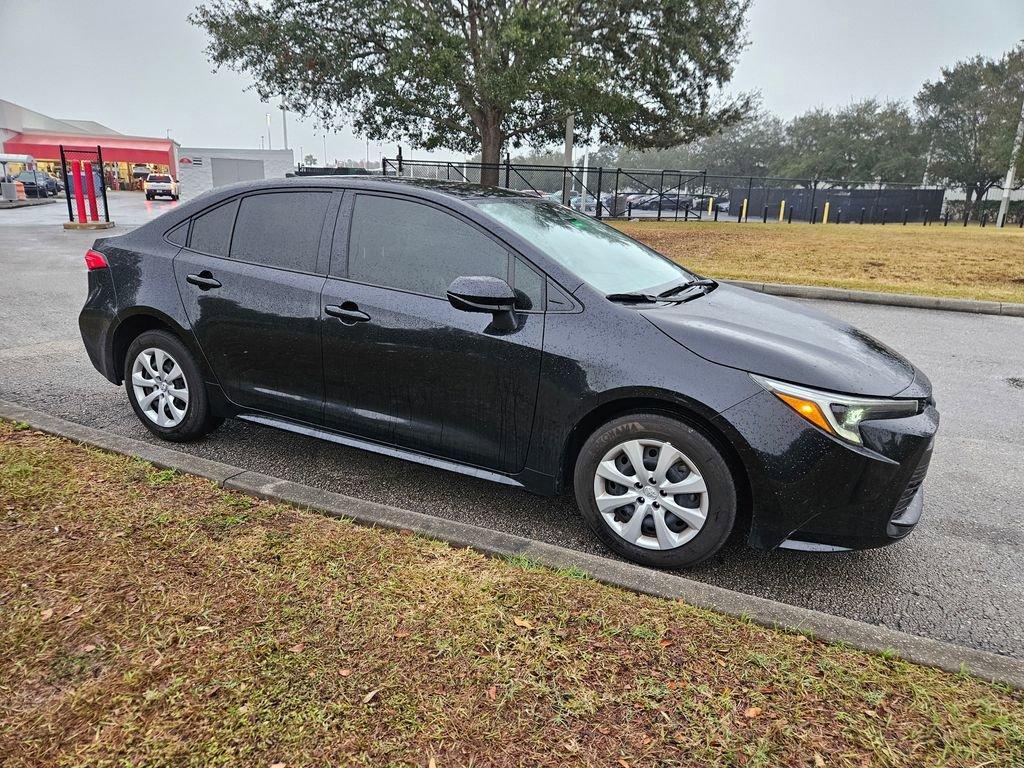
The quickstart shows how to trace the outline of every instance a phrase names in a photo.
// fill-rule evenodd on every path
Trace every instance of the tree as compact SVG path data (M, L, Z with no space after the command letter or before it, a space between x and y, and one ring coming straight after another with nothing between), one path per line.
M1007 170L1024 87L1024 46L1020 46L997 61L978 56L942 70L940 80L925 83L915 100L930 147L929 174L965 189L965 215L969 217L975 201L980 201L992 186L999 182Z
M317 162L317 158L311 153L307 153L303 159L303 164L307 166L315 166Z
M919 180L923 173L926 150L922 137L907 106L898 102L881 103L868 98L837 110L813 109L793 119L786 127L785 145L780 155L776 169L779 175L795 178L824 179L839 179L854 182L866 182L882 179L893 181Z
M623 157L621 163L626 164L633 160L647 168L659 167L695 170L707 170L716 175L731 176L764 176L772 173L783 144L784 123L774 115L759 111L743 119L687 146L669 150L648 151L641 154L632 153Z
M308 0L212 0L188 17L211 35L207 53L214 64L249 73L262 99L280 96L296 111L332 126L349 121L356 132L375 140L404 140L421 149L443 148L469 153L479 150L484 163L494 165L482 179L496 184L502 149L550 145L562 139L566 116L574 114L578 134L585 139L596 133L600 143L662 148L692 141L741 118L749 109L749 96L725 97L718 92L733 74L733 62L744 44L742 33L749 0L519 0Z

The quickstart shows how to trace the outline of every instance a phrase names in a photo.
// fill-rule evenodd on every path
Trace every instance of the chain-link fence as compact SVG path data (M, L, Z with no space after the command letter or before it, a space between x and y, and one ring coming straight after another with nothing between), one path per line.
M491 165L474 162L407 160L400 157L382 160L382 174L402 177L479 183L485 169L503 187L570 205L577 211L603 219L706 220L742 222L787 222L879 224L958 224L994 222L1002 190L997 184L968 206L963 192L941 186L879 181L868 183L833 180L721 175L704 170L664 170L518 164L508 161ZM1024 190L1017 186L1013 193L1006 225L1024 226Z

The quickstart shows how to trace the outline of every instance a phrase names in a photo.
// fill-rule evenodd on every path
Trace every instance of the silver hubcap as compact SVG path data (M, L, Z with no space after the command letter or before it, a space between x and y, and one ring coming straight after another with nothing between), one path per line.
M651 439L639 439L622 443L606 453L598 466L594 480L595 502L608 527L631 544L650 549L667 550L684 545L697 535L705 523L708 509L708 494L705 482L694 463L684 454L667 442Z
M134 360L131 377L134 395L141 410L154 423L162 427L174 427L181 423L186 416L189 400L189 391L187 382L181 368L171 355L158 348L149 348L140 352Z

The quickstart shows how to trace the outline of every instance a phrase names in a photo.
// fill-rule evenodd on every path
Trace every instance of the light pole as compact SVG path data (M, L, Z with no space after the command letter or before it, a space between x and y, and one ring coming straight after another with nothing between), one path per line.
M282 112L282 119L283 139L284 149L288 150L287 122L286 118L287 112L287 105L282 101L280 108Z
M568 175L572 163L574 128L574 115L571 114L567 116L565 134L564 163L565 169L563 173L562 205L569 205L570 187Z
M997 227L1003 227L1008 210L1011 190L1014 183L1015 169L1020 153L1022 142L1024 138L1024 99L1022 99L1021 113L1016 132L1011 153L1010 164L1002 192L1002 197L997 218Z
M272 149L271 129L271 117L269 112L266 113L267 135L267 149L270 150Z
M325 132L323 135L323 151L324 155L323 162L323 166L326 167L328 163L327 160L327 152L326 141L327 137Z

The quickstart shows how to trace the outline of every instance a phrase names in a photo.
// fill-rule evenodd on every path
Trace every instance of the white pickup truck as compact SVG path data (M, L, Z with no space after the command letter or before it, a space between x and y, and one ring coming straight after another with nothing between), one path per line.
M168 196L175 200L179 200L179 190L178 183L173 177L168 174L149 173L143 185L147 200L151 200L158 196Z

